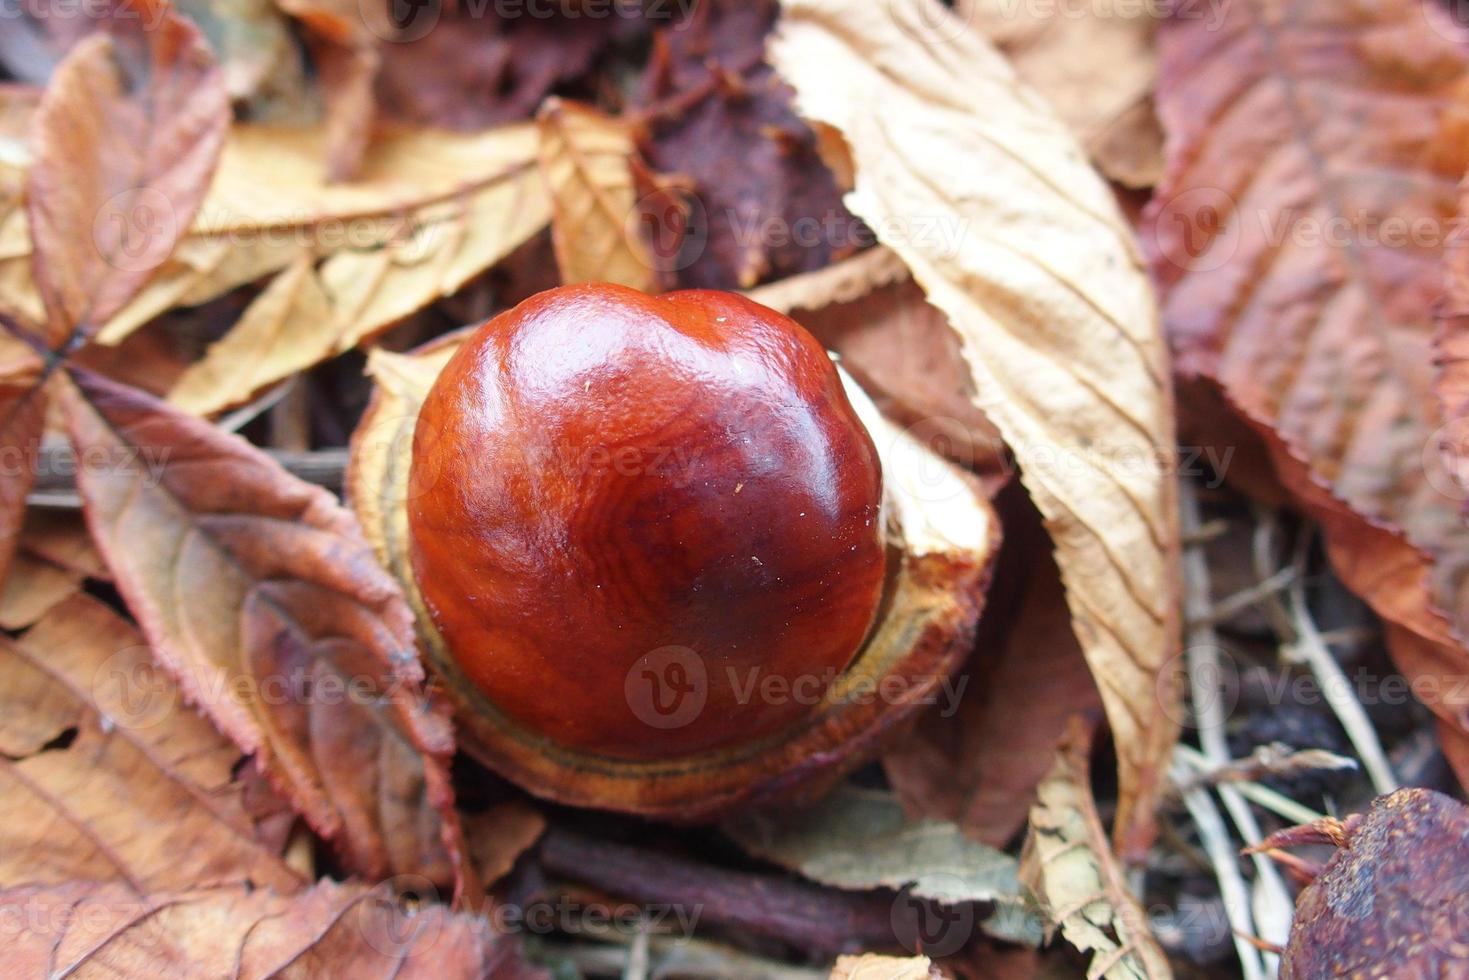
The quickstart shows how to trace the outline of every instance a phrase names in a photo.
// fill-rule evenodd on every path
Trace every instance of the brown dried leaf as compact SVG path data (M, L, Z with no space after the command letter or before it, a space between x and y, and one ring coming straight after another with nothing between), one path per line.
M539 164L553 204L552 235L563 284L597 281L617 283L648 292L657 291L658 280L653 259L633 220L636 195L630 161L635 151L628 125L588 107L551 98L537 116L540 139Z
M973 376L976 403L1005 436L1055 545L1075 629L1103 697L1120 756L1121 789L1115 834L1124 854L1140 854L1151 836L1153 812L1177 732L1177 504L1171 464L1174 442L1169 367L1149 287L1129 232L1105 183L1088 166L1073 139L992 48L971 33L935 39L933 0L896 0L880 5L848 0L795 0L786 4L770 54L797 91L797 110L844 133L857 164L856 187L846 200L905 261L930 301L950 317Z
M53 607L78 591L87 578L106 578L106 572L80 519L65 513L30 510L21 533L19 547L9 573L0 589L0 627L10 630L19 630L34 624Z
M1444 418L1433 398L1431 345L1445 234L1456 203L1455 185L1469 164L1464 115L1469 106L1468 34L1435 5L1409 1L1243 0L1231 4L1218 31L1196 18L1177 18L1161 28L1162 80L1160 109L1169 139L1168 173L1144 220L1167 325L1183 374L1218 386L1236 412L1265 439L1278 476L1302 508L1323 524L1329 556L1340 578L1390 623L1393 657L1441 721L1459 777L1469 779L1469 752L1454 752L1469 729L1469 704L1449 679L1469 669L1462 640L1469 612L1469 528L1457 514L1463 488L1437 459Z
M178 688L156 670L149 648L134 628L96 600L78 594L58 605L17 642L0 639L0 734L4 757L0 767L0 884L58 884L75 878L121 882L135 896L162 889L206 887L246 881L290 892L303 883L258 837L233 773L242 760L239 750L181 700Z
M47 399L42 382L41 366L33 357L0 367L0 582L4 581L16 552L19 536L26 511L26 498L36 481L38 456L45 422Z
M1082 142L1103 174L1129 187L1150 187L1162 176L1163 138L1152 100L1157 71L1154 31L1161 6L1153 4L1074 4L1059 12L1053 7L1006 0L960 0L958 18L984 33L1012 61L1021 79L1041 93ZM1204 16L1206 4L1182 12L1187 16Z
M1095 952L1086 976L1122 980L1161 980L1172 976L1168 963L1149 931L1146 916L1126 887L1124 876L1110 848L1091 793L1089 763L1091 739L1086 726L1079 719L1074 722L1049 774L1039 787L1039 803L1031 810L1030 831L1021 860L1021 880L1031 889L1053 926L1058 926L1066 940L1082 952Z
M117 312L161 266L190 225L208 187L231 117L224 81L206 42L195 28L157 0L143 0L136 10L117 9L108 33L96 33L75 46L57 69L32 122L25 200L34 250L34 274L47 310L45 340L59 348L75 330L91 334Z
M146 458L164 463L157 475L99 462L81 468L77 478L89 526L123 593L163 663L179 680L186 695L247 751L318 832L336 843L349 867L370 878L413 872L442 885L467 875L446 765L453 746L445 710L424 692L410 613L397 584L375 561L354 519L329 494L289 475L260 450L138 392L92 375L76 374L64 390L65 422L79 458L98 461Z
M545 972L526 968L514 943L494 935L487 920L452 913L442 905L405 906L386 884L369 889L360 884L323 881L307 891L286 897L264 888L234 887L137 895L118 885L77 882L52 887L29 886L0 891L0 917L18 926L7 933L6 966L17 976L64 976L81 980L167 980L225 976L245 980L285 977L350 977L354 980L438 980L463 977L546 978Z
M369 28L367 20L369 5L352 0L277 0L279 6L306 26L326 113L326 170L328 183L352 180L360 169L376 113L374 89L380 64L376 38Z
M1054 765L1055 751L1072 715L1091 715L1101 707L1097 689L1069 623L1061 582L1040 519L1026 499L1012 487L996 499L1006 534L972 659L955 683L965 695L951 705L939 705L920 718L912 733L893 745L882 758L889 782L911 813L956 822L969 836L995 847L1005 847L1025 824L1039 784Z
M1308 980L1319 977L1373 976L1461 978L1469 974L1469 913L1464 904L1469 890L1469 812L1461 803L1426 789L1404 789L1374 801L1367 815L1355 815L1328 829L1338 846L1321 875L1300 893L1288 945L1281 961L1281 980ZM1289 831L1266 840L1264 847L1290 846L1302 837Z

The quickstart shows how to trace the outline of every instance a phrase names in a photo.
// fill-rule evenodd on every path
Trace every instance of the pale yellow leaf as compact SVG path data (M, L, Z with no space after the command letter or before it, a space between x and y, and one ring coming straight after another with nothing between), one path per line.
M769 50L776 68L795 89L797 111L844 134L856 164L855 187L846 202L904 260L932 303L948 315L973 375L976 403L1004 434L1055 544L1075 629L1103 697L1120 756L1121 786L1116 832L1120 848L1133 855L1146 846L1177 727L1177 505L1172 473L1174 434L1169 366L1152 293L1133 239L1106 186L1060 119L1017 79L1005 59L974 32L950 31L936 0L788 0Z
M325 358L331 352L335 338L332 310L308 256L302 255L253 301L227 335L209 348L204 357L186 369L169 393L169 401L183 409L200 415L217 407L248 399L253 391Z
M588 107L551 99L537 116L540 135L540 167L553 203L552 226L553 242L563 284L596 281L612 282L649 292L657 290L657 277L651 255L632 220L637 195L629 162L635 151L628 125Z
M830 980L929 980L929 978L942 976L932 965L927 956L910 957L896 957L873 954L864 954L860 956L851 955L839 957L830 975Z

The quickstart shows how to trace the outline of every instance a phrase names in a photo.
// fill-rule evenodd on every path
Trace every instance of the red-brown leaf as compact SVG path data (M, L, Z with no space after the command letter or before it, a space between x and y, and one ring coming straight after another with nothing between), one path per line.
M446 980L459 977L546 978L544 971L527 968L511 940L494 935L487 920L452 913L442 905L405 906L385 885L370 889L359 884L324 881L305 892L285 897L267 889L241 887L136 895L119 886L78 881L54 887L29 886L0 891L0 918L7 923L5 955L6 976L169 980L202 977L230 977L243 980L290 977L349 977L355 980Z
M1160 112L1168 137L1168 173L1144 220L1166 321L1182 373L1216 386L1266 443L1281 482L1324 529L1329 553L1341 578L1392 625L1392 647L1400 667L1426 699L1452 732L1469 730L1469 705L1449 696L1456 688L1445 677L1469 669L1462 638L1469 614L1469 527L1457 515L1460 493L1435 460L1442 415L1433 396L1431 341L1456 184L1469 163L1464 117L1469 91L1469 34L1431 2L1352 0L1236 0L1216 30L1197 17L1178 17L1161 28ZM1469 779L1469 757L1457 759L1460 776Z
M93 331L120 309L160 266L189 227L210 182L231 116L224 78L200 32L159 0L140 0L116 8L106 30L77 44L57 69L33 119L29 142L32 158L27 174L27 210L34 247L34 274L47 308L46 340L55 349L76 331Z
M138 895L151 890L203 887L248 882L292 892L303 883L260 838L234 774L241 752L181 700L177 686L157 672L148 647L134 628L96 600L78 594L56 606L18 642L0 640L0 885L59 883L76 878L119 882Z
M14 557L26 509L26 498L35 482L39 449L46 413L46 399L40 383L40 365L36 361L10 365L0 373L0 582L4 581Z
M466 874L446 766L453 742L444 708L424 692L410 613L397 583L376 562L353 517L329 494L291 476L255 447L135 390L79 372L62 394L67 427L80 460L77 481L93 536L162 663L178 677L185 693L256 761L317 831L336 842L349 868L370 878L413 872L442 885Z

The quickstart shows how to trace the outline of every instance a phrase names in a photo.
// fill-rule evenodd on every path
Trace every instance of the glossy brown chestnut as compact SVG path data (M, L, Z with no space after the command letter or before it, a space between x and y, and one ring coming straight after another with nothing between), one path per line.
M734 294L695 290L652 297L615 285L581 285L544 292L481 326L454 355L431 388L419 414L407 490L411 565L427 609L455 662L491 703L529 731L570 748L621 759L664 759L744 743L798 723L857 653L872 625L883 592L882 478L877 454L824 348L792 320Z

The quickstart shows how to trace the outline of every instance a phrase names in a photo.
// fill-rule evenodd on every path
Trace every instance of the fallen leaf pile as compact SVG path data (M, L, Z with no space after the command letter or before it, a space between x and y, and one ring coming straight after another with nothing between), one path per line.
M1469 27L1441 0L1253 0L1128 4L970 0L503 0L459 3L326 0L36 0L0 15L0 974L21 977L794 977L899 978L1459 976L1469 957L1465 792L1469 766ZM916 594L912 633L969 618L920 684L929 708L898 725L850 722L860 768L818 793L789 776L771 801L692 827L549 803L531 739L497 773L483 767L412 578L403 501L419 405L466 329L554 284L738 290L804 324L860 388L897 511L932 502L950 524L888 514L913 542L967 543L889 571L887 604ZM948 561L962 587L952 597L928 580ZM911 629L893 615L874 637Z

